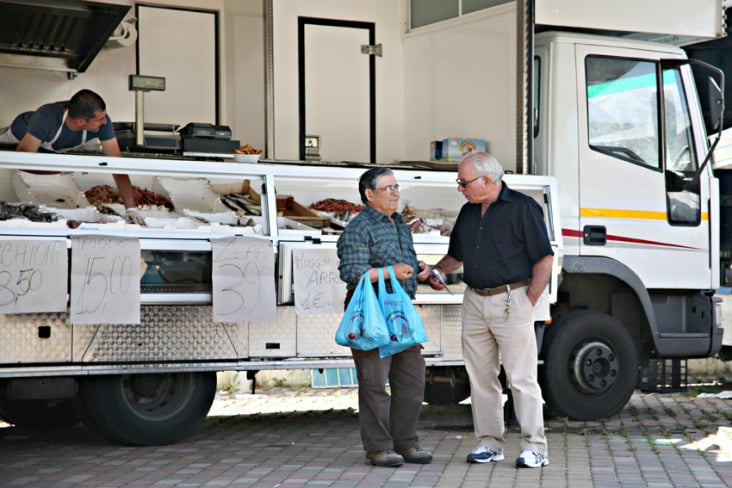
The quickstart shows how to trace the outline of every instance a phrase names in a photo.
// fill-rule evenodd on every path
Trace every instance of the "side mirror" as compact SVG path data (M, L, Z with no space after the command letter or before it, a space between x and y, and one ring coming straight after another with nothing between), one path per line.
M709 127L716 131L721 128L723 112L724 110L724 97L721 89L717 82L710 76L707 83L708 87L708 114L707 127Z

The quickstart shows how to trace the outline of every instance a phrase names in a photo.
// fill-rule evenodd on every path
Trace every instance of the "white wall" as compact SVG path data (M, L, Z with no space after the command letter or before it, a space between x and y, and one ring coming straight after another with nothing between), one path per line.
M65 72L20 68L8 68L0 67L0 91L1 95L0 112L0 128L8 125L18 113L35 109L40 105L50 102L69 99L76 91L86 88L96 91L103 97L107 105L107 110L113 121L134 121L135 113L135 95L128 88L128 76L136 72L135 45L128 47L103 48L95 58L86 72L78 74L74 80L69 80ZM202 9L223 10L223 0L157 0L146 4L166 6L178 6ZM133 4L132 0L122 2L118 0L114 3ZM222 104L225 104L225 95L222 93ZM134 7L127 15L134 15ZM161 118L153 122L165 122ZM225 28L221 27L222 35Z
M8 125L18 113L35 109L45 103L62 100L67 100L78 90L86 88L96 91L103 97L107 105L107 110L113 121L134 120L134 94L128 90L128 75L135 72L135 52L133 47L109 49L103 47L86 72L79 74L74 80L68 80L65 72L18 68L8 68L0 67L0 91L2 99L0 106L0 128Z
M489 149L509 170L515 166L516 150L515 144L516 126L515 108L516 92L515 80L516 68L516 11L514 5L505 5L467 16L460 20L447 22L406 36L404 40L404 159L429 160L429 141L455 137L486 139Z
M242 145L247 144L259 149L264 149L266 140L265 111L264 26L263 0L224 0L225 10L223 24L225 28L224 45L226 53L224 57L226 69L222 69L223 94L227 101L221 108L221 116L232 129L233 138L239 140Z
M383 43L384 57L376 57L377 163L390 163L396 160L429 160L429 141L451 137L474 137L489 140L489 148L506 166L515 160L515 33L515 7L507 5L474 14L402 37L401 1L388 0L274 0L274 118L275 144L267 156L283 159L298 159L298 101L297 18L301 16L372 22L376 24L376 43ZM159 0L145 4L220 10L220 97L221 123L231 126L233 138L261 149L265 146L264 15L262 0ZM66 73L16 68L0 68L0 126L8 125L16 114L51 101L67 99L78 89L89 88L99 92L106 100L110 116L116 121L134 121L134 93L127 90L128 75L136 71L135 51L135 46L103 50L86 71L73 80L66 80ZM166 122L161 114L153 122Z

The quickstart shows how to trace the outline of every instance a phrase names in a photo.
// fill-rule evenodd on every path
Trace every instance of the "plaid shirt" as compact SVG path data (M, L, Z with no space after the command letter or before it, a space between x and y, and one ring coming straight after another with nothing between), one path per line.
M340 277L346 283L349 290L355 288L361 276L372 267L378 268L396 264L401 262L411 265L415 271L412 277L401 283L405 291L413 298L417 287L416 275L418 271L418 264L410 229L399 212L392 214L395 224L391 222L388 216L367 206L349 223L337 242L337 252L340 259L339 267Z

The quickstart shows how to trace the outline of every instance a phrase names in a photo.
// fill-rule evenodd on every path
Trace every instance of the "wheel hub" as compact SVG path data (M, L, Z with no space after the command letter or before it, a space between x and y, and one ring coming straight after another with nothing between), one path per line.
M577 381L582 388L589 392L596 393L606 390L611 387L617 382L619 375L619 363L617 357L612 349L606 344L598 341L584 344L580 347L575 358L573 368L574 375Z
M129 375L123 382L123 393L129 409L141 418L156 419L167 418L177 413L190 398L192 393L186 375L178 374L157 374L155 375Z

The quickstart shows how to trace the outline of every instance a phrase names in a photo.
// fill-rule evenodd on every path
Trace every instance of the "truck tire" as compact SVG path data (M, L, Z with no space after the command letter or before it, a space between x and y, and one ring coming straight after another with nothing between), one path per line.
M216 374L212 372L191 373L146 374L97 376L89 378L80 385L80 392L76 407L83 423L89 430L94 431L113 442L129 445L147 446L171 444L192 433L206 417L214 398L216 389Z
M718 356L721 361L732 361L732 346L725 346L723 345L720 350L718 354Z
M78 424L79 420L73 409L71 400L12 400L0 399L0 419L21 428L33 429L66 428Z
M424 396L424 401L431 405L455 405L466 399L470 394L470 388L469 379L466 371L464 367L440 367L435 366L427 368Z
M568 313L547 328L542 351L543 365L540 369L540 380L544 397L550 410L556 415L575 420L591 420L613 416L625 406L637 385L639 372L639 356L632 337L628 330L614 317L597 311L582 310Z

